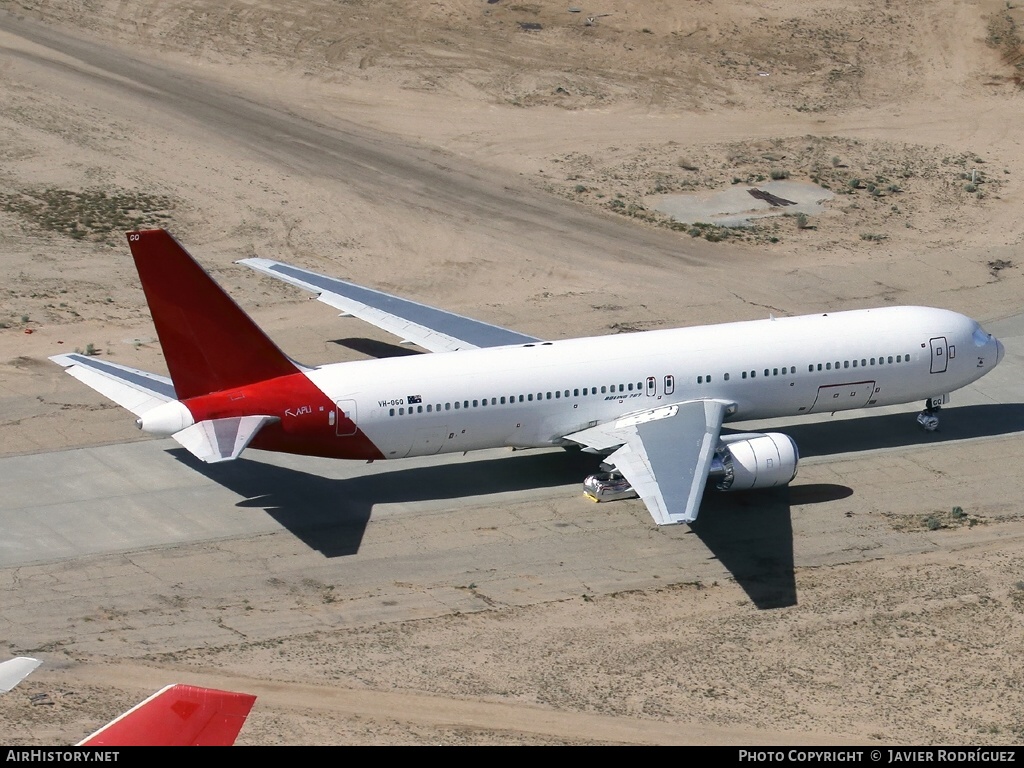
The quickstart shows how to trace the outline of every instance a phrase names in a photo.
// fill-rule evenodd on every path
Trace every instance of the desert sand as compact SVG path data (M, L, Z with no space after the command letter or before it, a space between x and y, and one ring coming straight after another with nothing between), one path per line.
M363 356L335 339L351 335L394 342L232 262L252 255L284 260L549 339L902 303L945 306L989 322L1019 314L1024 294L1024 7L996 0L735 3L599 2L572 13L566 3L150 0L0 3L0 457L145 440L130 416L64 374L47 356L77 349L143 369L162 370L159 346L123 238L131 227L167 226L294 358L321 364ZM187 606L217 602L180 570L189 600L140 599L141 611L92 587L76 600L73 584L118 570L119 557L39 563L0 574L0 651L37 655L47 664L0 703L0 733L11 744L71 743L174 676L262 695L238 743L1019 743L1024 726L1024 538L1019 433L916 451L892 459L908 473L864 457L812 465L800 482L842 482L857 492L826 507L836 533L795 529L797 603L760 611L731 578L680 581L621 593L584 591L524 603L475 601L474 609L290 631L286 614L324 610L327 580L249 587L245 600L285 601L284 617L255 636L224 640L223 618ZM652 194L707 193L769 180L814 181L836 194L807 222L783 215L741 230L673 225L647 205ZM815 549L813 536L841 536L849 515L866 515L876 535L907 543L877 560L851 544L849 561L803 566L803 550ZM62 584L64 599L46 603L47 621L23 624L24 606ZM1003 483L964 481L963 468L995 460ZM969 511L971 526L947 517L953 500ZM168 621L192 630L161 642ZM139 554L153 569L174 555Z

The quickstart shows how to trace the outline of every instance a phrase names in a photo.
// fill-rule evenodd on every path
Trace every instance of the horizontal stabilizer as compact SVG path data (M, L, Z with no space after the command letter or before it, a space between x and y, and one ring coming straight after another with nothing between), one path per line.
M277 279L318 294L320 301L382 329L402 339L404 343L414 343L430 351L438 352L532 343L540 341L533 337L379 291L272 260L257 258L249 258L238 262Z
M166 687L130 710L82 741L76 746L229 746L234 743L256 699L254 695L177 684Z
M170 378L76 353L51 356L51 360L66 368L69 374L119 405L139 416L164 403L176 399L175 390Z
M261 428L266 424L278 418L266 415L250 415L252 416L233 417L201 421L174 434L173 438L191 453L204 462L213 463L236 459L249 444Z
M39 660L28 657L16 657L0 664L0 692L9 692L33 671L43 663Z

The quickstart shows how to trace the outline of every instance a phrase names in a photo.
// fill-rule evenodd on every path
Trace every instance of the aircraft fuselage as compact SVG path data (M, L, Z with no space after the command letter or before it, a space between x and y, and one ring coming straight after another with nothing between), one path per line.
M537 447L564 444L564 436L633 412L702 398L732 402L726 420L761 419L900 404L940 396L974 382L998 363L1003 346L969 317L946 310L921 307L891 307L509 346L504 347L341 363L184 401L197 421L254 412L275 414L279 420L261 430L252 447L329 457L361 459L396 458L506 446Z

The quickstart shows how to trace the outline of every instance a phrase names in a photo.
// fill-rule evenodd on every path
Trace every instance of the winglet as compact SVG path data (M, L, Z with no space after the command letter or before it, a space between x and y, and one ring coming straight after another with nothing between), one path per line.
M82 741L76 746L229 746L233 744L256 699L254 695L176 684L164 688Z

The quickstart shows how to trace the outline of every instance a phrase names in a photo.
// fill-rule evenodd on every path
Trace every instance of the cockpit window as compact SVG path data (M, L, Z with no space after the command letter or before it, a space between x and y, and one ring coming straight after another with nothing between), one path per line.
M979 325L973 333L973 340L976 346L982 347L990 341L990 337Z

